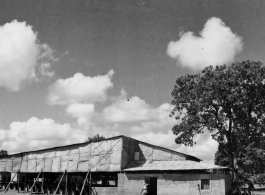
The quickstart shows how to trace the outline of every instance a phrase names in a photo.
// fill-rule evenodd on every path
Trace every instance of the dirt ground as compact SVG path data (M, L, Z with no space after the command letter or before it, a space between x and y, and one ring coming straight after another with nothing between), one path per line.
M18 193L17 190L10 190L5 193L4 192L2 189L0 192L0 195L16 195L20 194L21 195L27 195L31 193L24 193L22 192Z

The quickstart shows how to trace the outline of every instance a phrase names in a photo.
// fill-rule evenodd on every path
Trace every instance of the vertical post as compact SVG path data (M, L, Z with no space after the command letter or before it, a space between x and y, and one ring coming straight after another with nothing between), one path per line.
M90 171L89 184L89 195L92 195L92 173Z
M27 176L27 173L25 173L25 177L24 186L24 192L27 192L28 190Z
M42 174L42 181L41 188L41 192L44 193L44 171Z
M20 182L20 172L18 170L17 179L17 190L19 194Z
M66 180L65 191L65 195L68 195L68 173L66 171Z

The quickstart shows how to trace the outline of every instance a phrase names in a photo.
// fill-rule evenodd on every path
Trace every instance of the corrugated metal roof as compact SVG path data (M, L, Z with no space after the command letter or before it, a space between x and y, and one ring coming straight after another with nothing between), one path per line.
M227 169L227 167L223 167L215 165L203 163L204 162L186 161L188 160L184 161L135 161L128 166L128 167L122 170L127 171L138 171L165 170L200 170L219 169Z

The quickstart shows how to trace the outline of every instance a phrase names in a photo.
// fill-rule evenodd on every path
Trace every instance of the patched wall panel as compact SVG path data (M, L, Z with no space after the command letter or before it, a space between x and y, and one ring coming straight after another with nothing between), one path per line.
M0 171L11 171L9 172L20 170L20 172L39 172L42 170L45 172L63 172L66 168L68 172L74 172L78 171L83 172L87 172L89 168L95 171L99 170L104 171L110 171L110 169L117 171L121 170L120 169L122 145L122 137L118 137L117 139L103 140L103 141L88 143L74 145L62 147L52 148L47 150L43 150L23 153L21 154L23 158L19 160L14 160L6 158L0 162Z
M1 159L0 162L0 172L5 172L6 171L6 167L5 169L6 166L5 163L5 159Z
M52 168L52 172L60 172L60 161L61 161L60 157L57 157L53 158Z
M26 155L24 155L22 159L20 172L27 172L28 168L28 156Z
M12 172L12 158L7 158L6 161L6 171L8 172Z
M102 157L99 155L95 155L97 156L94 156L90 159L89 164L90 169L93 169L97 167L98 166L100 166L100 162Z
M60 166L60 171L63 172L66 170L67 170L68 166L69 155L66 155L61 157Z
M110 169L110 164L103 164L105 165L96 166L96 171L101 172L108 172Z
M36 172L36 159L29 159L28 162L27 172Z
M44 167L44 172L52 172L52 170L53 158L45 158L44 161L45 166Z
M86 161L79 161L78 164L77 171L80 172L86 172L90 169L89 166L89 161L85 160Z
M15 172L19 171L21 168L21 164L22 158L20 157L15 157L13 158L12 167L12 171Z
M111 160L110 158L110 163L114 165L120 165L121 161L121 151L113 151L112 155L110 156Z
M77 171L77 167L79 160L79 154L77 153L73 153L75 154L70 153L69 157L68 166L68 172L75 172Z

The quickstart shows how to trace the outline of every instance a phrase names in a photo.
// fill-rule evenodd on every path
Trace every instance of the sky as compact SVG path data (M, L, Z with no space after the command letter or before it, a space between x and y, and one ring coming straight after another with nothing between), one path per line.
M206 162L213 163L218 145L207 132L195 137L196 144L193 148L175 144L176 135L172 134L172 127L181 122L173 117L168 117L173 107L171 94L176 78L189 74L196 74L209 65L230 64L237 61L250 60L265 62L265 2L261 0L257 1L215 0L111 0L0 0L0 150L7 150L10 154L25 151L83 142L89 137L99 134L108 137L119 135L129 136L149 143L172 149L198 157Z

